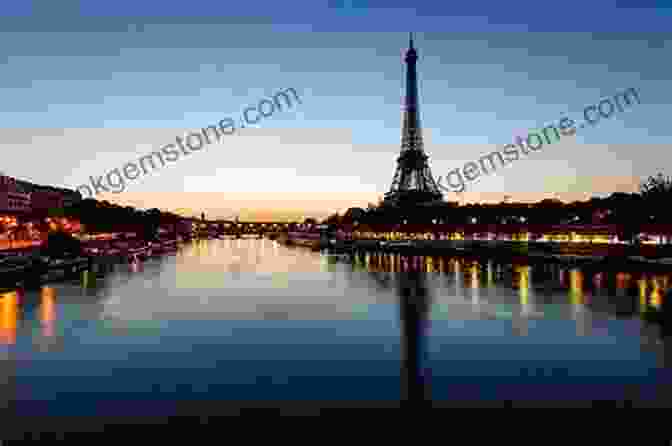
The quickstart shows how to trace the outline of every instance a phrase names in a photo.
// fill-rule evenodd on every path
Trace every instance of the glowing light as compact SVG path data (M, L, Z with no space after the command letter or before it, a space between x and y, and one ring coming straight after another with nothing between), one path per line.
M647 285L645 280L644 279L640 279L636 281L639 289L640 307L641 313L645 313L647 309L647 303L648 305L646 290L647 292Z
M475 289L479 288L478 273L478 266L476 265L472 265L471 270L471 288Z
M522 288L522 286L519 290L520 303L524 308L525 309L529 304L529 289L527 288Z
M657 309L661 307L662 301L662 291L659 285L658 278L653 278L652 283L653 281L653 289L650 295L650 300L651 306Z
M618 289L625 289L628 287L628 283L630 278L630 275L625 273L618 273L616 276L616 285Z
M41 331L45 337L50 337L54 336L55 320L56 320L55 301L56 293L55 289L48 287L43 287L41 297L41 305L39 315L43 330Z
M570 273L570 289L569 293L570 297L570 300L573 305L579 305L583 304L583 274L578 270L571 270Z
M525 266L523 267L519 267L518 266L517 271L520 275L520 287L523 288L528 288L529 286L529 280L530 268L529 266Z
M595 275L593 279L593 282L597 289L598 288L602 288L603 284L603 280L602 273L599 273Z
M8 345L12 345L16 343L16 334L18 314L18 295L16 291L8 292L9 293L0 294L0 342Z
M426 257L425 262L425 272L433 272L434 270L433 259L430 257Z

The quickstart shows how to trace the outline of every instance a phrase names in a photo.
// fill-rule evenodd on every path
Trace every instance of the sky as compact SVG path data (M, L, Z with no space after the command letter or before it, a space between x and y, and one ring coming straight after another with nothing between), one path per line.
M102 193L95 198L143 208L157 208L195 215L205 212L208 217L275 220L307 216L319 217L375 201L390 189L400 147L401 104L404 84L403 54L408 44L408 32L413 30L418 54L420 110L426 151L435 178L510 143L515 136L566 116L580 119L584 107L629 88L637 88L641 103L590 128L586 128L469 184L464 194L444 193L449 201L500 201L507 195L516 202L555 197L570 201L619 191L634 192L642 179L660 172L670 174L672 128L665 122L672 102L669 24L672 18L672 1L569 1L543 6L538 1L490 2L474 0L468 2L331 0L232 2L210 0L170 1L4 0L0 16L0 149L5 155L0 170L15 178L72 189L172 142L178 136L239 115L244 108L285 89L294 87L302 101L291 109L282 110L215 143L126 184L123 193Z

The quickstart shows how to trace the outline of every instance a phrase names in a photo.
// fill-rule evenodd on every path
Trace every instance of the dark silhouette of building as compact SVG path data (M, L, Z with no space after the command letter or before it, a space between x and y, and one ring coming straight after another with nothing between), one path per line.
M30 194L24 192L18 187L16 179L2 175L0 175L0 213L14 215L22 215L30 212L31 208L31 201Z
M401 152L397 160L397 167L390 190L385 195L383 205L390 207L400 207L432 204L443 202L443 198L438 186L434 180L429 167L428 158L424 151L419 112L418 87L416 64L418 58L411 33L409 44L409 48L406 53L405 60L407 67L405 107L404 106Z
M46 215L50 210L63 208L64 206L63 193L53 190L41 189L43 190L36 190L31 193L31 205L33 213L38 214L44 213Z
M82 201L81 193L68 189L50 186L40 185L21 180L15 180L17 189L24 193L31 195L31 202L33 211L43 211L51 209L76 206Z

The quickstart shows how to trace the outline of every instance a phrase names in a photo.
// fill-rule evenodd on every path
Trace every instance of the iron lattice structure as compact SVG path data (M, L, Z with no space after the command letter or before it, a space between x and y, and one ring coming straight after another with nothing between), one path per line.
M420 121L416 64L418 58L411 33L409 48L406 53L405 60L407 67L405 104L403 115L403 122L401 146L401 153L397 160L397 166L390 190L385 195L384 200L385 204L397 206L406 204L413 205L431 204L443 201L443 196L431 173L427 156L424 151Z

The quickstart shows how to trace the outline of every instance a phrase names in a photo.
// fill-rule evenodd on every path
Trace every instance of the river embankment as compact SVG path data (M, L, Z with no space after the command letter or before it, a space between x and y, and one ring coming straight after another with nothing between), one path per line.
M125 240L93 240L82 242L81 251L77 253L55 257L44 251L44 244L10 250L3 250L0 259L0 289L11 289L17 287L36 287L45 283L80 278L82 273L103 274L112 264L125 264L143 261L151 257L175 252L179 246L180 241L173 239L163 239L151 241L136 238Z
M672 247L651 245L639 246L616 244L546 242L525 242L494 240L415 240L393 241L367 240L332 240L328 243L328 250L336 252L371 251L409 255L445 255L475 257L500 258L507 261L564 263L580 265L591 265L616 266L624 264L631 266L641 266L648 269L659 267L672 270Z

